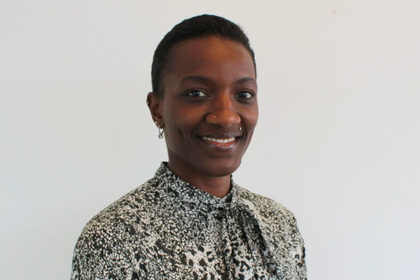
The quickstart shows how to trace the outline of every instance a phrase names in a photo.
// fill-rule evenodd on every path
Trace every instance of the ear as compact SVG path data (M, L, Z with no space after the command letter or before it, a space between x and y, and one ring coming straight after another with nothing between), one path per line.
M147 104L149 108L153 121L154 121L158 128L163 128L164 124L162 114L162 99L153 92L149 92L147 96Z

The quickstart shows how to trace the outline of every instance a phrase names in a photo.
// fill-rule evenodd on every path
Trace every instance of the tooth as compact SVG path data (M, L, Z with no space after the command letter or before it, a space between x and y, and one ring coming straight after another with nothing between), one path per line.
M203 139L214 142L219 143L228 143L233 141L235 140L234 136L233 138L229 138L219 139L215 138L203 137Z

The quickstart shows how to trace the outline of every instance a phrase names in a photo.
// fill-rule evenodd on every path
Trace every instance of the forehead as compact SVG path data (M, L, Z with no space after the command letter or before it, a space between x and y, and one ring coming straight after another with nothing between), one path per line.
M215 36L200 38L187 40L175 45L171 51L167 71L167 75L176 77L192 75L217 76L217 74L227 75L230 77L234 75L239 76L246 76L255 79L255 68L250 52L241 44L231 40Z

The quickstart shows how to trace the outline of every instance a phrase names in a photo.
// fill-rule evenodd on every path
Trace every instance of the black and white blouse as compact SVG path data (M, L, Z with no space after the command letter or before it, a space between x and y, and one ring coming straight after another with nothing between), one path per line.
M303 241L298 230L295 218L292 213L272 200L253 193L240 187L232 182L230 191L225 197L219 198L192 186L175 175L163 163L157 171L155 177L117 201L94 217L85 227L75 247L71 280L85 280L114 279L123 280L146 279L279 279L298 280L307 279Z

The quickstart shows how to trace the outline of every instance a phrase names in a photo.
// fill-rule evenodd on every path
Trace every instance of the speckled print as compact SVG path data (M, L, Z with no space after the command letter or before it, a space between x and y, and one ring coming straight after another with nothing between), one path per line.
M190 185L175 175L163 163L156 173L155 177L120 199L93 218L84 229L75 247L71 280L104 280L113 279L124 280L147 279L206 279L210 280L229 279L277 279L300 280L307 279L303 242L292 213L272 200L250 192L233 183L230 191L224 198L218 198Z

